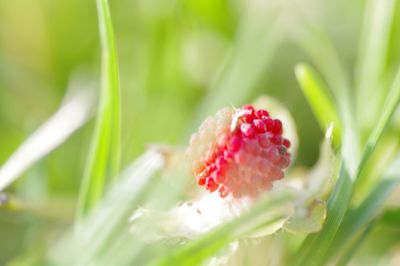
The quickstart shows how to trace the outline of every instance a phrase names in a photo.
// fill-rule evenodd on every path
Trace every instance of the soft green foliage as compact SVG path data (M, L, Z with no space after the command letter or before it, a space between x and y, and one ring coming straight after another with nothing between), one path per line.
M328 204L328 217L324 228L316 235L309 236L305 241L298 253L299 260L295 261L300 265L318 265L327 263L328 258L334 256L333 250L337 249L339 243L343 246L343 242L332 242L336 234L340 229L350 203L352 192L355 186L361 182L362 175L363 171L380 139L389 123L399 103L400 97L397 77L392 87L380 116L377 121L373 121L374 127L366 143L355 171L348 172L346 169L349 161L344 160L339 176L338 182L335 189L330 198ZM343 105L342 111L344 123L344 127L351 127L346 121L346 117L354 117L353 114L345 114L352 111L349 107ZM356 223L358 219L352 219L347 223ZM348 144L344 138L341 145L345 146ZM361 104L369 107L367 100ZM342 149L344 159L346 155L346 150ZM316 102L310 101L311 106ZM380 20L376 20L375 23L380 23ZM369 40L373 42L375 38ZM349 128L348 131L354 131ZM374 44L370 44L375 48ZM358 139L362 138L359 135Z
M321 128L325 131L329 125L333 123L334 131L333 136L335 144L338 144L340 140L340 136L342 128L341 122L334 106L336 106L332 102L329 93L322 83L321 79L317 77L317 74L309 66L305 65L298 65L295 69L295 73L298 81L302 89L304 94L309 102L312 109L317 118Z
M393 164L383 176L374 189L362 203L354 209L350 210L345 219L342 226L335 237L332 248L335 252L345 247L340 243L346 243L346 240L352 237L352 233L361 229L369 222L374 219L375 211L381 209L384 202L390 194L398 185L400 181L400 175L398 174L400 170L400 161L397 157Z
M260 77L268 68L273 55L281 41L281 28L279 24L279 9L271 3L267 3L261 9L256 5L250 5L244 9L244 13L239 25L234 47L228 56L227 64L215 83L214 87L205 97L195 117L194 122L198 125L205 116L215 112L219 109L225 106L242 104L244 99L249 99L249 96ZM230 92L235 88L233 93ZM268 49L263 48L268 47Z
M379 109L383 106L384 94L387 90L385 86L382 86L382 79L385 73L385 63L387 59L387 51L390 39L390 31L393 23L395 7L395 1L391 1L368 0L366 7L366 12L360 44L359 53L357 83L357 98L358 116L363 127L369 127L379 116ZM369 104L369 108L363 108L367 101Z
M144 0L130 1L33 1L24 0L0 2L0 172L0 240L0 265L313 265L396 265L394 257L398 257L400 209L398 191L400 183L399 116L400 84L400 4L393 0L343 1L293 1L283 0L261 1L197 0L179 1ZM188 171L183 149L190 135L206 116L225 106L238 106L255 100L257 104L271 106L271 113L280 111L287 119L285 133L293 139L294 162L283 180L277 183L273 190L254 202L222 201L209 195L203 197ZM89 120L91 103L85 87L91 87L98 97L98 106L93 122ZM77 72L85 82L71 83L76 97L66 97L61 105L68 79L74 80ZM274 110L273 102L279 103L279 110ZM228 210L229 217L218 215ZM322 143L318 160L318 146Z
M13 183L20 175L39 160L61 144L63 142L73 133L86 123L90 116L91 100L88 91L81 91L78 93L75 92L74 96L69 95L64 103L51 118L50 118L35 132L29 137L3 165L0 171L0 191L5 189L9 185ZM69 121L63 128L62 125L62 121ZM76 89L80 90L82 88L69 88L72 90ZM71 113L75 115L71 120ZM62 127L62 131L60 131L60 127Z
M303 262L307 265L311 262L316 265L318 265L325 262L327 256L333 256L327 252L331 243L331 242L339 227L349 204L353 186L351 179L357 184L361 181L362 173L385 129L390 122L391 118L400 99L400 87L397 77L390 93L388 96L387 104L386 104L381 116L370 136L366 144L354 178L350 177L343 164L342 169L335 191L330 198L328 205L328 218L326 224L318 236L311 236L308 241L305 242L304 249L300 249L302 260L300 260L299 265Z
M145 194L156 180L158 171L160 170L164 162L161 155L153 151L149 151L137 160L134 164L124 171L121 177L121 181L117 184L113 188L101 202L99 206L95 208L94 212L80 221L76 228L71 230L58 245L52 248L49 260L57 264L66 265L86 265L101 258L106 258L108 254L110 243L114 243L121 237L127 234L128 229L126 222L131 214L131 206L136 206L145 195Z

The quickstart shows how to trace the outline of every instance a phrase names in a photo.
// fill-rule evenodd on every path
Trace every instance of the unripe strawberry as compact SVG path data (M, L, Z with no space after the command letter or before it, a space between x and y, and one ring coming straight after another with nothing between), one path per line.
M273 181L281 179L284 175L283 170L290 165L290 154L288 150L290 146L290 141L282 137L283 130L282 123L279 119L272 119L266 110L256 110L250 104L238 109L228 108L220 110L215 116L207 118L200 127L199 132L192 135L187 153L192 164L192 169L199 185L204 186L211 192L218 191L221 198L231 194L235 197L247 196L255 197L262 192L271 188Z

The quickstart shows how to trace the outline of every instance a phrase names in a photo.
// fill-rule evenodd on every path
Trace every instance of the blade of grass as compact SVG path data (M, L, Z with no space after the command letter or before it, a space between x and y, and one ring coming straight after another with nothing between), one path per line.
M359 142L356 124L354 122L354 114L350 100L349 83L341 65L339 58L334 48L329 39L317 25L303 18L304 27L300 27L301 31L295 36L295 40L311 57L321 71L329 86L332 89L339 107L339 113L343 122L342 139L342 152L343 159L335 188L328 201L327 219L323 228L320 232L308 236L301 246L293 262L295 265L319 265L332 240L342 221L350 201L353 183L355 179L359 157Z
M263 5L248 2L246 10L240 23L235 42L228 59L222 66L222 70L209 92L205 97L195 114L190 130L197 127L204 117L224 106L243 104L254 89L257 82L266 71L266 69L270 64L274 54L280 43L282 38L282 31L278 17L279 11L275 5L270 3Z
M361 246L364 242L367 237L371 231L375 223L375 221L371 221L368 225L363 231L359 237L357 237L357 238L351 246L346 252L340 259L337 263L336 265L340 266L344 266L348 265L350 261L353 256Z
M394 228L398 229L400 224L400 208L398 207L390 207L386 209L385 209L382 214L378 221L380 225L389 228Z
M96 262L101 265L99 258L109 251L111 247L120 236L129 234L128 221L134 210L140 203L143 197L148 194L148 190L153 187L160 170L164 165L164 158L160 153L150 150L143 155L124 171L99 204L86 216L60 240L56 245L51 248L48 258L54 265L90 265ZM74 229L80 229L78 235ZM130 246L130 250L135 247Z
M342 155L351 177L353 180L355 175L360 156L360 150L357 125L355 121L353 106L351 102L352 97L350 91L350 87L349 82L336 50L328 37L317 23L308 20L305 16L300 19L299 23L303 23L302 27L296 27L295 41L311 58L321 72L323 77L327 82L328 86L332 91L335 96L339 114L341 119L343 128L342 132Z
M68 97L54 115L51 117L38 129L28 138L24 142L4 164L0 170L0 192L4 189L18 178L21 174L38 161L60 145L72 135L77 130L86 123L90 116L92 103L92 98L88 92L89 91L79 90ZM80 86L83 84L76 84Z
M393 115L396 110L400 100L400 67L399 69L389 93L386 99L383 110L376 124L367 141L363 154L359 167L359 173L363 169L365 164L367 163L379 140L384 132L390 121ZM362 177L357 180L357 185L361 184L364 181Z
M121 216L118 223L114 223L114 231L110 236L97 251L93 253L89 261L98 260L104 265L142 265L164 250L170 250L172 247L163 247L164 240L158 239L153 242L153 236L157 234L159 223L168 224L169 222L163 219L145 215L137 219L131 219L136 213L138 206L151 209L168 212L183 200L182 195L188 188L188 177L184 167L181 167L182 159L179 160L179 165L170 166L174 164L169 156L164 151L159 151L164 157L165 161L164 166L158 174L146 182L146 186L141 188L140 196L132 203L128 206L130 213L126 212L126 216ZM120 201L120 205L125 205L125 201ZM173 188L170 183L173 179ZM126 190L125 193L133 193ZM167 231L164 236L168 236ZM180 158L181 155L176 155Z
M111 18L107 0L97 0L97 6L100 34L102 53L102 77L99 107L94 135L90 150L88 159L79 197L78 218L87 213L97 202L102 196L107 180L117 176L119 170L120 154L120 98L117 55Z
M341 223L347 209L347 207L351 197L352 187L352 182L344 163L342 162L339 173L339 177L335 188L328 201L327 218L322 230L316 234L309 235L306 239L297 253L294 265L321 265L319 261L328 249L330 242L334 237Z
M297 40L300 45L313 59L319 67L336 94L337 99L343 121L343 130L342 153L346 168L349 168L349 181L347 186L341 186L339 181L334 191L340 190L336 194L345 196L340 200L334 200L334 196L330 198L331 204L328 204L328 215L326 224L323 230L317 234L309 236L303 244L298 254L297 265L316 265L323 264L328 249L335 233L338 229L341 223L350 202L350 198L353 188L353 183L359 176L370 156L385 127L389 121L391 115L388 116L380 122L385 126L378 128L371 138L370 145L365 149L360 162L358 133L351 104L347 80L344 75L335 51L328 39L318 27L319 26L310 24L297 36ZM392 114L395 106L385 106L386 112ZM338 211L330 215L330 209ZM318 42L318 46L314 45Z
M350 84L341 62L338 54L330 39L319 26L314 22L309 21L305 16L299 22L303 24L302 27L296 27L296 34L294 36L294 40L311 58L321 72L323 77L325 78L329 87L335 95L340 110L349 112L351 109L351 96L349 90Z
M342 127L340 119L335 107L335 105L331 100L331 98L327 89L323 84L323 81L319 78L317 74L310 66L304 64L300 64L295 67L295 71L296 77L304 94L310 105L320 125L321 129L325 132L331 123L333 122L334 125L333 130L333 138L334 144L338 145L341 137L341 133Z
M324 264L328 257L333 255L332 252L327 252L331 247L332 240L342 221L346 211L350 203L350 195L353 190L354 183L351 181L345 186L341 186L340 181L336 186L341 192L336 193L344 197L340 199L335 199L335 191L328 202L328 212L327 221L324 229L315 236L309 236L302 246L299 253L302 259L298 260L299 265L317 265ZM400 99L400 70L392 87L391 92L388 96L387 102L375 129L371 134L363 153L362 158L357 168L357 171L354 177L356 181L356 186L359 181L362 172L372 153L390 121ZM330 214L330 204L332 198L332 210L338 209L337 213Z
M293 200L294 195L288 192L284 192L275 195L275 197L262 200L247 213L243 214L238 218L220 226L208 233L182 247L175 250L154 260L150 265L198 265L205 260L213 255L231 242L239 238L252 232L262 226L272 224L286 217L291 208L287 205Z
M358 60L358 70L356 82L358 82L357 91L357 114L362 125L372 125L374 120L375 121L385 95L386 89L381 86L381 80L384 73L391 28L393 23L394 5L396 1L390 0L385 1L377 0L369 0L367 3L366 13L364 17L364 22L362 36L360 42L360 46Z
M382 207L385 201L400 183L400 154L397 157L383 177L369 195L358 207L347 214L344 221L333 242L329 254L336 254L346 246L344 244L352 237L352 233L357 231L371 221L377 213Z

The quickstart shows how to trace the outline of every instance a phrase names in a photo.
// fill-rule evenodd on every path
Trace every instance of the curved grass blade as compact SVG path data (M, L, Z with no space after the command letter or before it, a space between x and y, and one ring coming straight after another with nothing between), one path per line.
M86 123L91 114L92 98L89 92L84 90L80 90L71 93L74 95L68 95L63 104L52 117L51 117L23 143L0 169L0 192L4 189L18 178L25 171L35 163L45 156L60 145L67 139L77 130ZM81 86L81 84L76 85Z
M385 209L382 214L378 221L380 225L381 225L388 228L398 228L400 224L400 208L396 207L390 207L386 209Z
M343 162L342 163L339 173L339 178L335 187L328 201L327 219L322 230L316 234L309 235L299 250L294 265L322 265L321 261L329 247L342 221L350 201L352 190L352 182L349 174Z
M399 69L396 76L392 86L388 95L385 102L384 107L379 119L375 125L374 129L371 133L367 141L359 167L359 173L362 170L370 157L383 133L388 125L393 115L396 110L400 100L400 69ZM357 185L363 182L362 178L357 179Z
M350 197L352 193L354 185L357 185L360 181L360 177L363 170L370 157L391 119L400 99L400 71L399 71L387 99L387 103L379 120L375 129L371 134L363 153L362 158L357 168L357 172L354 176L355 183L349 180L345 187L340 185L340 179L336 187L340 190L337 194L340 195L340 199L335 198L335 191L328 202L328 218L324 229L315 236L309 236L300 250L299 255L301 258L298 265L319 265L324 263L334 253L328 252L332 247L332 243L334 235L339 228L350 202ZM332 201L332 210L338 209L337 213L330 214L330 209L331 201Z
M329 87L335 95L337 103L339 104L339 109L344 115L352 113L351 106L351 98L349 90L350 84L347 76L341 63L338 53L330 40L319 26L303 17L300 23L303 23L302 27L299 27L295 36L295 41L311 58L321 72L323 77L325 78Z
M333 130L333 140L335 144L339 144L341 136L342 127L338 112L335 105L332 101L328 91L324 85L322 80L318 77L316 73L310 66L304 64L300 64L295 67L295 71L296 77L304 94L310 105L320 125L321 129L325 132L331 123L333 122L334 125Z
M337 263L336 265L340 266L344 266L348 265L350 261L353 256L358 250L364 242L367 237L371 231L375 223L375 221L371 221L363 231L359 237L357 237L357 238L347 251L340 259Z
M98 205L73 228L51 249L48 259L51 263L50 265L91 265L94 263L97 265L110 265L103 263L102 259L105 254L109 254L114 246L118 244L118 239L122 236L130 236L129 231L129 218L134 210L153 186L160 170L164 165L165 161L163 156L158 152L151 150L140 157L120 175L121 176L110 189ZM125 247L132 251L135 246Z
M264 226L267 226L286 218L291 211L290 203L294 197L293 193L285 192L281 192L273 197L264 199L255 206L247 213L243 214L238 218L220 226L208 233L182 247L172 251L154 260L150 265L199 265L208 258L212 256L228 244L233 241L243 236L251 233Z
M117 55L111 18L107 0L97 0L97 4L102 54L102 77L100 99L99 109L97 115L97 120L93 140L91 147L81 188L79 199L78 216L82 216L90 210L102 196L107 180L117 176L119 170L120 156L120 95L118 71Z
M242 104L255 88L256 83L266 71L264 70L270 66L271 61L282 40L282 30L279 18L279 7L272 2L261 6L250 2L246 6L247 10L244 13L242 21L240 23L235 42L228 59L222 66L222 70L215 83L200 105L196 113L191 128L197 127L204 117L224 106L235 105Z
M351 100L350 85L348 78L341 63L339 56L335 48L329 38L320 27L320 26L304 17L301 21L303 27L299 27L294 39L298 44L312 59L335 96L338 109L337 111L341 119L343 128L341 133L342 139L342 155L352 179L355 175L360 156L359 136L357 124L354 115L354 107Z
M353 232L356 232L370 222L382 207L385 201L389 196L400 184L400 155L398 155L393 164L390 166L388 171L384 174L382 178L369 195L357 208L349 212L345 219L332 244L330 254L335 254L341 250L352 235Z
M382 102L387 91L385 87L382 87L382 77L384 74L391 27L394 19L395 4L395 0L388 0L384 1L378 0L368 0L360 45L358 60L357 91L357 115L362 125L372 125L377 118L377 114L380 114L379 110L382 106Z

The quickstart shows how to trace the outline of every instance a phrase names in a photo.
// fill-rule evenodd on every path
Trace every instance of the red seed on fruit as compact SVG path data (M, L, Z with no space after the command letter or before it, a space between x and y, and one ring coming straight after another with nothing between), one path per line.
M231 151L235 152L239 150L241 146L242 140L239 136L233 136L230 141L229 148L230 146Z
M270 140L272 143L277 144L277 145L282 143L282 139L279 135L275 135L271 137Z
M207 189L211 192L213 192L218 189L218 185L214 180L213 178L209 177L206 181L206 185Z
M257 117L261 119L264 117L266 118L270 116L269 115L268 111L261 109L259 110L257 110L256 113Z
M261 147L262 148L267 148L270 144L270 140L269 142L268 136L267 134L263 134L259 136L258 137L258 143Z
M198 183L200 186L204 186L206 182L206 178L203 176L202 176L198 178Z
M242 109L248 110L251 111L252 114L254 114L255 110L253 106L249 104L245 104L247 105L244 105Z
M235 197L249 196L254 197L271 188L274 181L283 178L283 170L289 166L290 162L290 141L282 137L283 128L282 123L279 119L272 119L267 111L262 109L256 110L251 104L238 109L224 109L218 112L215 117L210 117L201 126L198 133L194 135L191 139L187 154L192 161L193 171L200 186L205 186L208 191L213 192L217 190L221 198L231 195Z
M270 118L265 118L267 119L263 119L265 123L267 131L272 131L274 127L274 120Z
M283 139L282 145L283 144L286 148L290 148L291 144L289 140L287 139Z
M223 183L225 181L225 177L226 177L222 171L218 170L214 172L213 175L211 175L216 182L219 183Z
M225 198L228 194L228 191L224 188L226 187L221 187L219 190L219 194L221 198Z
M266 125L264 121L260 119L256 119L254 120L253 121L253 125L257 133L262 133L266 132Z
M253 128L251 124L247 123L242 123L240 127L240 129L243 135L247 137L253 137L255 134L256 133L254 128Z
M275 134L280 134L278 135L282 134L282 122L280 120L276 119L273 122L272 132Z

